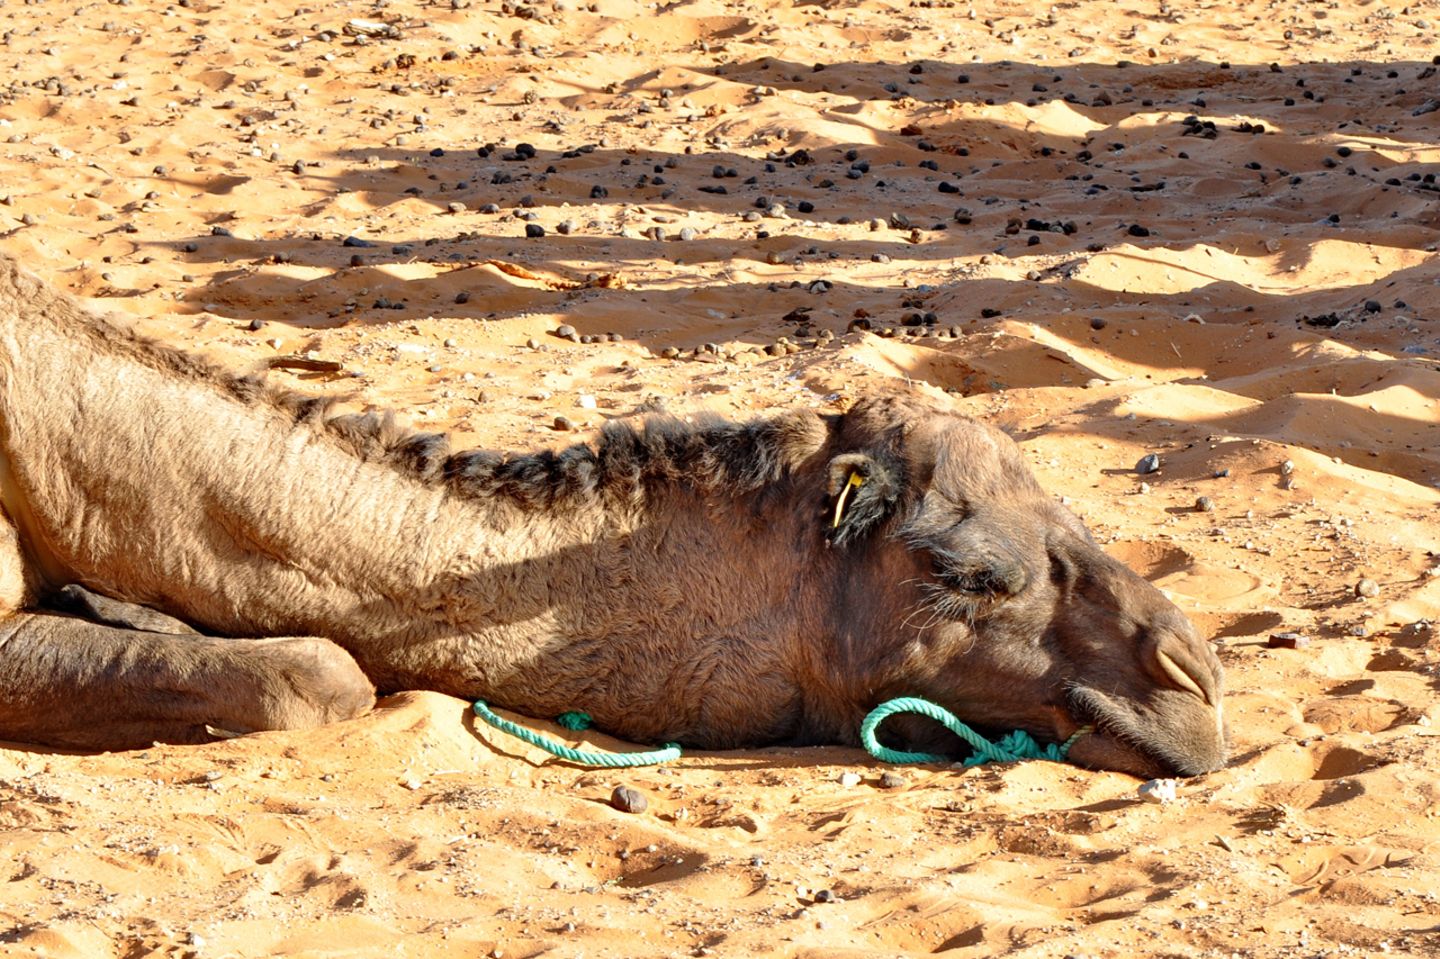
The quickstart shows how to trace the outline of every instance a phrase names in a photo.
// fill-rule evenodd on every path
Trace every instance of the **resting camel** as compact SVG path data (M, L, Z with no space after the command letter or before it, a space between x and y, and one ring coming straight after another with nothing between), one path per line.
M862 715L893 695L922 695L985 729L1022 728L1043 741L1064 741L1085 724L1071 760L1142 775L1205 773L1225 761L1220 664L1183 615L1151 585L1100 550L1079 521L1037 485L1013 442L993 428L913 398L871 397L839 415L796 412L746 423L612 422L591 442L533 453L451 452L444 436L406 431L379 414L336 414L325 400L281 391L133 335L0 258L0 738L62 747L117 749L209 739L209 728L243 732L329 723L366 713L376 690L432 689L540 716L584 709L603 730L639 742L673 741L707 750L770 744L855 743ZM897 747L934 749L948 733L916 718L886 725ZM86 607L84 617L56 613L66 602Z

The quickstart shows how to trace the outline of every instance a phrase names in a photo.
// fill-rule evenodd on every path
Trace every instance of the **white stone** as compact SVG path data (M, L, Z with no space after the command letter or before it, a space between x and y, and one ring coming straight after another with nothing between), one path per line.
M1177 800L1177 785L1174 779L1154 779L1141 784L1137 791L1139 798L1144 801L1155 804L1166 804Z

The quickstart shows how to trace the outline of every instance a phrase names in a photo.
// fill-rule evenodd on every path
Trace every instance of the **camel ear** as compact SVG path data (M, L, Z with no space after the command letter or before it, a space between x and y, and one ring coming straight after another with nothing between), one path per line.
M864 537L880 525L893 513L900 496L900 481L896 470L883 460L864 453L847 453L835 457L829 462L827 491L833 508L826 539L832 544L842 546Z

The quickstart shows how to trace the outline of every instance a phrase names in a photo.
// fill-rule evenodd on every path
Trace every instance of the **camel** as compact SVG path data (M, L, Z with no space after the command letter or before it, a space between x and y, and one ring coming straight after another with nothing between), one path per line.
M1013 441L994 428L912 395L869 396L842 413L792 412L751 422L612 421L590 442L532 453L452 452L445 436L404 430L389 415L337 413L327 400L284 391L134 335L0 257L0 738L58 747L113 750L346 720L372 709L376 690L431 689L542 717L584 709L602 730L641 743L672 741L700 749L856 742L863 714L892 695L922 695L986 730L1024 729L1043 741L1061 741L1092 725L1072 746L1072 762L1147 776L1201 774L1225 763L1221 668L1211 648L1158 589L1101 551L1079 520L1039 487ZM895 719L886 734L904 748L942 748L939 727Z

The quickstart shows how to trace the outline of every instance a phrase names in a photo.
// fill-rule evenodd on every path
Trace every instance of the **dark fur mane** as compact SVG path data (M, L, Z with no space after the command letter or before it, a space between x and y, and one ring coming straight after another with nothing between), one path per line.
M68 295L52 290L0 255L0 278L33 307L64 323L65 328L93 340L96 349L120 355L146 367L209 386L248 406L270 406L300 427L320 431L366 462L386 463L429 485L446 485L458 495L481 499L505 497L524 509L544 509L562 502L581 502L603 496L635 499L654 486L668 483L744 495L781 479L825 443L836 421L800 412L742 423L707 416L692 424L665 416L650 417L638 425L616 420L605 424L595 442L527 453L499 453L487 450L452 451L446 434L415 431L398 423L393 412L335 414L334 406L351 398L315 396L271 385L263 373L238 375L207 360L131 330L80 306Z
M652 416L637 424L616 420L605 425L596 439L557 450L511 453L479 449L452 452L446 434L413 431L396 423L393 412L337 415L316 421L317 426L366 461L388 463L429 485L446 485L458 495L480 499L505 498L526 509L545 509L565 502L576 503L611 497L633 500L655 485L674 484L705 490L723 489L735 494L751 492L783 478L827 440L827 425L817 416L801 413L740 423L710 417L692 425L671 417Z
M543 509L560 502L615 497L633 500L655 485L682 485L701 490L722 490L734 495L752 492L784 478L824 444L829 430L817 416L801 413L739 423L708 417L693 425L668 417L650 417L638 425L622 421L607 422L594 443L580 443L561 450L508 455L476 450L449 455L444 436L414 433L397 448L417 458L410 465L423 476L447 483L460 494L479 498L506 497L527 508ZM333 430L337 419L326 423Z

